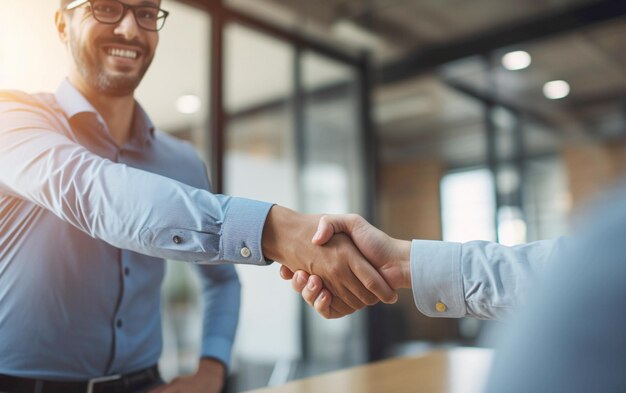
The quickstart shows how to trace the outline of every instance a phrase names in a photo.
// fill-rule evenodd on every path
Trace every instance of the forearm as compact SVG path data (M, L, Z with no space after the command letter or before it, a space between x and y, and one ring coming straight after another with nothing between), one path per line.
M265 264L260 245L262 228L270 204L211 194L204 190L196 189L170 179L109 161L93 154L61 135L41 129L17 129L4 130L0 129L0 190L39 205L93 237L100 239L114 246L157 257L196 262L218 263L224 261L236 263ZM251 251L246 257L241 251L243 245Z
M564 242L564 237L554 240L546 240L510 247L504 246L496 243L478 242L467 243L463 245L462 260L462 266L464 293L468 316L485 319L500 319L508 315L526 301L529 289L533 286L544 267L557 247Z
M263 204L214 194L190 187L170 179L117 164L106 162L95 162L82 170L77 169L71 178L51 178L47 183L46 192L40 189L33 191L29 196L65 221L71 223L91 236L105 241L114 246L157 257L201 263L218 263L226 261L236 263L265 264L259 245L264 212ZM247 226L245 221L253 216L255 221L245 233L228 227ZM252 255L241 255L240 244L246 244ZM242 218L244 222L236 222L236 217ZM232 242L227 237L234 232Z
M232 350L239 318L241 286L234 267L230 265L214 266L199 265L197 268L200 274L202 285L203 324L201 356L220 360L226 367L230 366Z
M458 243L414 240L412 250L411 261L412 283L415 302L419 310L427 316L455 318L467 316L484 319L498 319L505 316L523 301L528 288L555 248L556 241L542 241L514 247L508 247L496 243L476 241L463 244Z

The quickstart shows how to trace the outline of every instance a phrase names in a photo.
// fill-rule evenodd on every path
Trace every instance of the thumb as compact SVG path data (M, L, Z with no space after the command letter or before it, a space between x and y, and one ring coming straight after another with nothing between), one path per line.
M332 224L330 216L322 216L320 219L317 230L315 234L312 239L312 243L316 245L323 245L327 243L331 239L335 232L334 226Z
M312 239L312 243L320 246L325 244L337 233L344 233L351 236L353 227L356 225L358 216L350 214L343 214L341 215L338 214L334 215L325 215L321 217L318 225L318 229Z

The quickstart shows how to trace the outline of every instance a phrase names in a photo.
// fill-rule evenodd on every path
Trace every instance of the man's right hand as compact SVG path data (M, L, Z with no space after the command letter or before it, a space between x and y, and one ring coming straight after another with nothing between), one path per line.
M380 300L386 303L394 303L397 299L397 294L374 267L364 257L347 235L341 234L326 240L322 246L313 244L310 240L316 232L321 216L306 215L275 205L269 212L263 232L263 252L266 257L280 263L290 271L303 271L317 276L333 297L326 318L334 318L349 314L366 306L374 304Z
M320 217L319 227L311 242L321 246L339 234L348 234L365 258L369 260L382 276L394 289L411 287L409 262L411 242L392 238L370 224L360 216L352 214L346 215L329 215ZM323 316L327 318L335 318L341 315L331 311L335 300L332 293L323 288L322 280L314 275L310 275L305 271L295 271L283 265L280 274L285 279L291 279L294 290L301 293L305 301L313 307Z

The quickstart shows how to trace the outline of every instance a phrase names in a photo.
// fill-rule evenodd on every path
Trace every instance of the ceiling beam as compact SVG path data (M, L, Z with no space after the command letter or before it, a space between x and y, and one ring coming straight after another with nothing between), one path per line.
M442 77L441 79L443 83L457 91L473 98L487 105L496 106L500 106L512 112L527 118L544 126L549 130L556 133L557 136L561 136L560 127L551 119L547 117L541 112L528 108L522 108L519 104L507 101L501 97L497 97L490 91L485 91L479 90L462 82L456 80L452 80Z
M546 37L578 30L592 25L626 16L626 0L603 0L585 4L499 27L453 42L416 48L413 52L402 58L381 66L375 76L378 83L391 83L398 82L434 69L439 66L452 61L479 54L487 54L496 49L511 46Z
M570 99L565 105L572 111L577 111L592 107L612 105L624 105L626 102L626 94L623 89L619 89L608 90L595 94L588 95L583 97Z
M361 53L356 53L349 51L342 47L315 38L303 33L297 31L296 27L292 29L285 28L222 4L221 0L178 0L184 3L201 8L209 12L212 18L219 18L225 22L235 22L245 26L259 31L305 49L309 49L319 54L321 54L343 63L355 66L361 66L364 61L364 55Z

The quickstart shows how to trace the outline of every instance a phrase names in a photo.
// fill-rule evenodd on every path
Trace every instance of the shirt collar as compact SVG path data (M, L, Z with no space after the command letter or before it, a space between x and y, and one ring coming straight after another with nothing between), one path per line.
M102 120L100 115L96 110L82 94L66 79L64 79L58 88L55 95L59 105L69 119L81 113L92 113L96 114L99 120Z
M61 83L56 92L55 96L59 105L69 119L81 113L93 113L104 126L105 123L102 117L86 98L65 78ZM154 126L151 120L139 103L135 101L135 106L132 124L133 136L129 143L133 143L137 142L144 143L154 138Z

